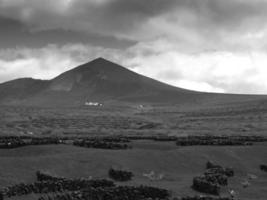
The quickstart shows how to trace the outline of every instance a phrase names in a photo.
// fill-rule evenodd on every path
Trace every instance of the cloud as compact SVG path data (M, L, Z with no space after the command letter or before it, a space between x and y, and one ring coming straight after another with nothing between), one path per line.
M165 46L159 41L150 45L139 44L124 50L112 49L81 44L69 44L61 46L55 45L49 45L45 47L33 49L25 48L21 48L5 50L0 51L0 82L20 77L31 77L45 79L53 78L63 72L100 56L104 57L127 67L136 72L175 86L194 90L212 92L242 93L259 94L267 94L267 81L266 77L267 71L266 67L267 63L267 58L266 53L261 52L247 53L228 52L224 51L216 52L206 52L190 54L177 51L169 45Z
M68 44L63 46L53 45L48 45L44 47L40 48L20 48L0 50L0 82L2 82L17 78L26 77L31 77L39 79L49 79L53 78L61 73L88 61L95 58L100 56L100 55L111 58L116 57L111 55L115 54L116 50L106 49L102 47L89 46L78 44Z
M79 32L70 30L58 29L54 29L38 31L33 31L26 25L19 21L14 19L10 19L5 17L0 17L0 23L1 31L0 44L2 49L7 48L13 48L17 46L32 47L32 48L45 46L48 44L52 43L60 45L63 45L67 43L86 43L94 45L97 45L105 47L118 48L125 48L132 45L137 42L122 39L118 39L113 36L105 36L94 33L85 32Z
M0 0L0 16L14 21L14 27L4 32L6 36L1 40L12 41L14 45L19 44L18 48L2 49L0 53L0 81L5 81L9 79L24 76L32 76L36 78L50 78L70 68L99 56L105 57L122 64L137 72L180 87L204 91L243 93L267 93L266 73L267 25L267 0L261 0L161 0L57 0ZM16 30L17 25L25 32L33 35L19 33L15 35L16 41L10 37ZM42 44L35 48L21 45L27 41ZM95 43L89 42L84 34L90 37ZM122 40L127 41L123 46ZM1 22L5 24L5 20Z
M164 42L159 41L154 43L142 45L140 44L128 50L131 52L136 52L132 54L133 59L128 60L125 64L127 66L131 66L134 71L144 74L148 76L179 87L183 87L194 90L213 92L263 94L267 94L267 81L266 77L267 71L267 56L265 52L259 51L249 52L209 51L198 53L183 53L174 48L170 45L163 46Z
M61 29L89 32L94 32L105 35L116 35L114 36L126 35L129 29L138 28L142 21L149 17L160 13L166 7L170 6L170 3L166 3L160 0L153 1L149 0L145 2L129 0L125 1L119 0L100 1L90 0L72 0L68 1L64 0L55 1L49 0L44 1L42 0L11 0L9 1L5 0L0 0L0 12L3 16L20 20L29 26L32 30Z
M180 46L180 51L199 51L215 49L221 51L225 51L229 50L234 51L255 50L265 48L266 43L262 42L267 36L267 0L257 0L253 1L249 0L182 0L106 0L60 0L56 1L50 0L0 0L0 15L18 20L27 25L31 31L40 32L45 30L62 29L92 34L96 34L115 37L121 39L128 39L140 42L147 42L163 38L170 44L175 44Z
M266 54L259 52L249 55L241 53L221 52L210 52L194 55L183 54L176 52L170 52L154 55L147 57L139 58L137 62L134 63L135 66L139 66L136 71L146 75L170 84L189 89L202 91L215 92L240 93L254 93L261 94L267 93L266 68L267 61Z

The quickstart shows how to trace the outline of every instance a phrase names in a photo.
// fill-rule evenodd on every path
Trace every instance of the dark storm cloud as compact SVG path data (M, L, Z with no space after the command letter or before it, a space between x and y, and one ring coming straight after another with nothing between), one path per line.
M235 45L235 37L244 36L243 40L246 40L246 34L253 37L261 31L265 31L266 27L267 7L267 1L262 0L178 0L75 0L0 0L0 15L17 20L26 25L32 32L39 32L51 30L60 30L59 32L51 33L58 41L61 38L54 35L61 35L60 31L65 30L72 31L61 34L68 39L75 38L74 32L80 37L82 42L86 42L87 38L82 34L87 34L100 37L106 36L141 41L151 40L161 37L168 38L191 45L197 43L198 46L204 45L206 39L209 43L218 42L219 39L222 46ZM49 37L49 33L44 33L42 38ZM207 43L207 48L211 48Z
M169 7L171 4L166 2L157 0L137 1L128 0L124 1L112 0L100 0L96 1L88 0L87 1L81 0L74 0L70 1L64 0L54 1L48 0L44 1L38 0L30 0L26 1L20 0L0 0L0 11L3 16L19 20L27 24L33 29L48 29L61 28L69 30L82 31L101 34L104 35L115 35L128 30L132 28L136 28L143 23L143 20L150 16L157 15L163 10Z
M102 36L97 34L89 33L76 32L71 30L57 29L40 31L36 32L30 31L28 26L17 20L0 17L0 25L1 35L0 40L1 48L12 48L21 46L26 47L31 47L33 48L45 46L48 44L56 44L63 45L67 43L88 43L94 45L106 47L111 48L126 48L136 43L129 40L119 40L111 36Z

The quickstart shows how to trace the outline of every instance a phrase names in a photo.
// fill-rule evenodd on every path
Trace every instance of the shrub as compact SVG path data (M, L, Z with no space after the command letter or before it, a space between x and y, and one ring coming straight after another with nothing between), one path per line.
M128 181L132 179L133 175L133 173L131 172L119 170L116 170L112 168L109 171L109 177L117 181Z

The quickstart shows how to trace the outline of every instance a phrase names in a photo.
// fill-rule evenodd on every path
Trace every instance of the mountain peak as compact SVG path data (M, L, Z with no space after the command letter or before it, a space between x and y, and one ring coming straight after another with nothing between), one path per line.
M99 71L113 72L115 73L121 71L125 71L125 70L129 71L127 69L117 64L102 57L99 57L95 59L76 68L74 68L74 71L82 71L84 72L89 70L91 71L93 70L94 72Z
M90 62L104 62L106 61L111 62L106 59L102 57L99 57L95 59Z
M87 63L88 64L96 64L100 65L109 64L116 64L102 57L99 57Z

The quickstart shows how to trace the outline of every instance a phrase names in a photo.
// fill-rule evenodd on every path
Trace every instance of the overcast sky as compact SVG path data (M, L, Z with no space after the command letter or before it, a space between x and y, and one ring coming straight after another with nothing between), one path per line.
M215 92L248 93L267 94L267 0L0 0L0 82L22 77L31 77L43 79L52 78L65 71L97 57L103 57L111 60L142 74L176 86L195 90Z

